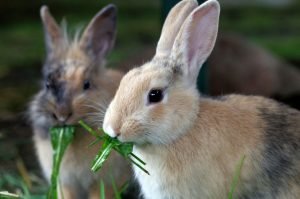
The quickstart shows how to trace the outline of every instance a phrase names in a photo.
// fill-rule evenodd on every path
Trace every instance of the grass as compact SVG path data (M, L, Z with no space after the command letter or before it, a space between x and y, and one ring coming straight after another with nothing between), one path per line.
M238 165L237 166L235 173L235 174L232 181L230 190L228 194L228 199L232 199L234 198L233 196L235 192L236 188L237 187L241 172L242 167L244 163L245 157L246 156L243 156L240 161Z
M101 199L105 199L105 185L103 180L101 180L100 185L100 195Z
M0 198L15 198L34 199L44 199L46 198L44 193L45 191L43 187L41 190L35 191L33 192L24 181L20 176L12 174L2 174L0 180L0 189L1 195L0 193ZM10 191L1 191L4 189L8 190Z
M84 122L82 120L78 122L84 129L92 135L95 136L96 140L91 144L96 144L97 142L102 141L102 146L93 162L93 164L91 168L94 172L98 171L103 165L104 163L108 158L112 151L113 149L126 159L128 160L139 168L147 174L150 175L148 171L142 167L147 164L146 163L134 154L132 153L133 149L133 143L123 143L118 140L119 139L113 138L112 138L108 135L101 129L97 130L99 131L94 130Z

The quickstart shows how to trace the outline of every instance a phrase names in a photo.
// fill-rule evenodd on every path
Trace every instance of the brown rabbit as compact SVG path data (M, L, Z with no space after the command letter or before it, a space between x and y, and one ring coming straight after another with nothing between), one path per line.
M206 199L216 199L227 198L233 178L240 160L245 156L245 160L241 170L239 183L234 194L234 198L298 199L300 194L300 112L269 99L261 97L236 95L223 96L216 99L201 97L196 89L196 81L201 66L213 49L217 34L220 8L217 0L210 0L190 12L185 6L196 3L192 0L183 0L172 9L163 27L154 58L140 67L132 70L123 77L115 96L111 102L104 117L103 128L110 136L115 137L121 141L134 143L134 153L146 162L145 168L149 171L150 175L146 174L138 168L134 166L135 174L141 186L143 194L146 199L193 199L197 198Z
M265 49L246 39L236 34L224 33L220 33L213 51L208 60L209 72L209 93L212 95L216 95L233 93L250 94L261 95L270 97L273 96L277 96L286 97L300 93L300 70L280 59Z
M49 12L48 8L44 5L41 9L41 16L44 28L46 40L47 55L43 70L43 85L41 90L35 97L30 106L30 114L32 125L34 132L34 140L38 157L45 177L50 180L52 165L52 149L49 134L49 129L56 125L77 124L79 119L87 120L92 113L96 111L104 111L105 107L113 96L123 74L117 71L104 68L106 54L113 48L116 32L116 9L114 5L108 5L99 12L92 20L85 30L80 38L69 39L65 31L59 27ZM121 157L115 155L100 173L94 174L90 169L92 161L99 149L99 146L87 147L94 139L93 137L81 129L76 129L74 141L68 148L63 159L60 170L60 184L61 190L65 199L85 198L100 198L99 183L101 177L106 184L106 188L107 198L112 198L111 175L118 179L119 185L123 183L130 174L130 169ZM99 100L103 103L97 107L92 103Z

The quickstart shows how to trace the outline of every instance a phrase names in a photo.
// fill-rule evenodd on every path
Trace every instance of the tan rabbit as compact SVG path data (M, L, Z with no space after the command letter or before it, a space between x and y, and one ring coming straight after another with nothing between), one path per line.
M140 183L143 194L146 199L218 199L227 198L236 170L241 159L245 156L245 160L241 170L239 183L234 194L234 198L241 198L295 199L300 197L300 112L269 99L261 97L236 95L230 95L212 99L199 96L196 86L196 80L201 66L213 49L217 34L220 8L217 0L210 0L190 12L185 6L195 1L185 0L175 6L168 16L164 25L154 58L149 62L128 72L122 79L115 96L105 114L103 125L104 130L112 137L116 137L123 142L135 142L134 153L146 162L145 168L149 171L150 175L146 174L138 168L134 167L136 177Z
M46 40L47 55L43 70L43 86L41 90L35 97L30 106L30 115L34 132L34 140L38 157L45 177L50 180L52 165L52 149L50 141L49 130L51 127L56 125L77 124L79 119L89 120L89 115L96 111L104 111L105 107L113 96L123 74L114 70L109 70L104 67L106 54L113 48L116 32L116 9L114 5L108 5L99 12L92 20L85 30L80 38L70 39L64 30L59 27L49 12L48 8L44 5L41 9L41 16L44 28ZM112 198L111 175L117 180L119 186L126 181L130 175L130 168L121 157L114 155L108 164L101 171L96 174L90 170L92 161L99 149L99 145L91 147L87 147L95 138L79 128L77 128L73 143L68 147L62 162L60 172L60 182L64 199L86 198L100 198L99 183L101 178L106 184L106 188L107 198ZM95 102L101 100L101 105L95 107Z

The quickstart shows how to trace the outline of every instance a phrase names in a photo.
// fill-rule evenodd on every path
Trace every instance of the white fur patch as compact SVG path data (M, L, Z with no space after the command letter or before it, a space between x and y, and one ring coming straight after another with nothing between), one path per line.
M105 128L103 128L105 132L106 133L111 137L116 137L116 133L115 132L112 128L111 126L107 125L103 126Z

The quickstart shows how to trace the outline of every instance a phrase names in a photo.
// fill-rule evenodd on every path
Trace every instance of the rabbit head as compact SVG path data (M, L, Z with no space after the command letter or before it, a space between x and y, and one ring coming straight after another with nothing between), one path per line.
M113 47L116 33L116 7L113 5L109 5L104 8L95 16L81 35L81 37L77 36L71 41L64 30L57 24L46 6L41 7L41 14L45 35L47 54L46 60L43 69L43 85L42 89L36 97L31 108L32 120L41 120L48 124L55 125L73 124L83 117L81 116L88 111L86 105L88 100L95 98L100 93L95 90L101 90L99 83L96 82L104 77L100 75L105 72L104 67L105 57Z
M206 2L198 7L195 1L187 0L183 0L172 9L165 22L163 27L154 58L149 62L128 72L122 79L116 94L109 107L105 115L103 126L104 130L112 137L116 137L121 141L129 141L139 145L146 144L167 144L177 138L189 129L193 124L197 117L199 104L199 94L196 87L197 77L201 66L210 54L214 46L217 35L220 9L219 4L216 0L210 0Z

